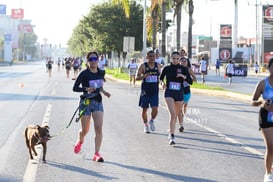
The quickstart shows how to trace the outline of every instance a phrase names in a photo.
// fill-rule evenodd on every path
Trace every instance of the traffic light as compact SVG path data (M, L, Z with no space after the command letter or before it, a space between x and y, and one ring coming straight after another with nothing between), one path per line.
M166 20L166 29L168 29L171 25L172 20Z
M158 24L158 32L161 33L162 31L162 23L160 21Z
M166 30L171 26L172 20L166 20L165 23L165 30ZM160 32L161 34L162 30L162 22L158 22L158 32Z

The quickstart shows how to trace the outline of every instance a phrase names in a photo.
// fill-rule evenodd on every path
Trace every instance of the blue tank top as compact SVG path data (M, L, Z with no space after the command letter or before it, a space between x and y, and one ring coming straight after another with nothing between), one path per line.
M153 69L148 66L148 63L144 63L145 67L145 73L149 73L151 75L147 77L148 78L143 79L141 86L142 93L143 93L150 96L157 95L159 91L159 72L157 63L155 61Z
M273 89L269 82L269 80L267 77L265 80L265 86L264 91L262 95L263 99L265 100L269 100L269 99L273 101Z

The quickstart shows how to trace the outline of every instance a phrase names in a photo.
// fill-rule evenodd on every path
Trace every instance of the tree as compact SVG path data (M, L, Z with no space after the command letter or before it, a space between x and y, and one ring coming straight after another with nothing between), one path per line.
M75 51L74 53L79 54L79 48L82 52L86 52L91 49L103 53L110 51L115 51L119 53L123 51L123 36L135 36L135 50L142 50L142 26L139 26L143 20L142 7L134 2L130 3L131 16L127 19L123 10L119 4L107 3L100 4L92 7L87 15L83 17L78 26L74 29L73 34L68 44L71 51Z
M165 57L166 55L166 28L165 30L166 24L166 12L167 4L166 0L163 0L162 3L162 12L161 16L162 26L163 27L162 30L162 43L161 48L162 46L161 50L162 48L161 52L162 50L162 56Z
M126 16L126 18L129 18L130 16L130 9L129 0L113 0L111 1L115 4L117 4L121 3L124 10L124 12Z
M174 0L173 9L174 7L174 18L176 17L177 28L176 35L176 44L177 44L176 46L177 50L181 48L181 36L180 38L181 32L181 19L182 21L181 15L182 11L181 11L183 3L184 3L184 0Z
M193 0L189 0L189 17L188 32L188 58L191 59L192 57L192 31L193 19L192 17L194 10Z
M149 42L154 50L157 46L157 36L156 36L158 31L162 31L163 30L162 26L163 22L160 19L160 15L159 17L161 10L160 5L163 0L152 0L151 2L151 6L148 10L149 15L147 17L147 25L146 23L147 29L147 34L148 44Z

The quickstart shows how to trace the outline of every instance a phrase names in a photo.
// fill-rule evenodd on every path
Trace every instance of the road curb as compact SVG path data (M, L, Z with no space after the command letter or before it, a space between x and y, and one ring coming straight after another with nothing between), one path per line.
M192 95L193 94L198 94L202 95L215 96L227 98L237 100L237 101L239 100L244 102L251 103L251 101L252 97L250 95L238 93L228 91L214 90L205 89L191 88ZM121 80L117 79L110 75L106 74L106 76L105 74L106 80L116 81L117 82L130 84L128 80ZM136 85L140 85L140 81L138 81L137 80Z
M194 94L199 94L211 96L216 96L223 97L236 100L238 101L239 100L244 102L251 103L252 97L252 96L245 94L238 93L226 91L211 90L207 89L203 89L191 88L191 92Z

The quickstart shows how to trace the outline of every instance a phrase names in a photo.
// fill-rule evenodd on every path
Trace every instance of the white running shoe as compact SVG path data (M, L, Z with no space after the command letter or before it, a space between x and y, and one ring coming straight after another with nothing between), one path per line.
M175 138L173 137L172 136L169 140L169 145L175 145L176 143L175 142Z
M150 120L149 123L150 129L151 131L155 131L155 125L153 120Z
M168 137L169 141L169 145L175 145L176 144L175 141L175 137L173 135L172 137L170 133Z
M273 182L273 174L271 173L267 174L265 174L264 178L264 182Z
M150 133L148 125L145 125L144 128L144 133Z

